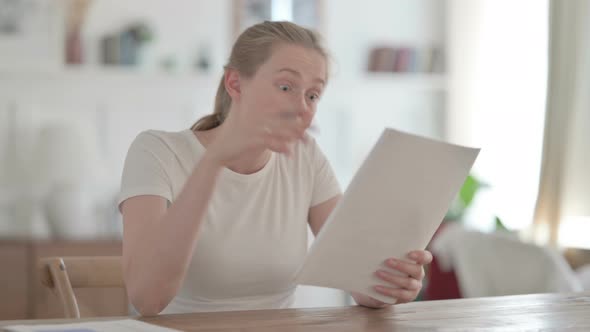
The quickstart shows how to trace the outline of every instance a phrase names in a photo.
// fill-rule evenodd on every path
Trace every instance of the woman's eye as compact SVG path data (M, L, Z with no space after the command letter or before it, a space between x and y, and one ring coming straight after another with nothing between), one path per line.
M288 85L279 85L279 88L283 91L287 92L291 90L291 87Z
M319 100L319 95L317 94L311 94L309 97L311 101L315 102Z

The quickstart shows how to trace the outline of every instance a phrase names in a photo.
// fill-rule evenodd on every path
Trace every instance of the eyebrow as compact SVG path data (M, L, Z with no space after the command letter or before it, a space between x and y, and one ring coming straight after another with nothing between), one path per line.
M297 71L293 69L289 68L282 68L277 71L278 73L283 72L288 72L300 77L302 77L302 75ZM318 82L325 86L325 82L323 79L319 78L315 78L314 81L314 82Z

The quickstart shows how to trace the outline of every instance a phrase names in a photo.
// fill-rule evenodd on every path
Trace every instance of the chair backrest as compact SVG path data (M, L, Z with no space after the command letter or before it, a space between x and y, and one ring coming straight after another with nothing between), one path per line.
M66 318L80 318L80 313L74 290L76 288L92 288L125 287L122 270L122 262L120 256L105 256L103 257L50 257L40 259L39 266L41 282L56 293L63 305Z
M525 294L565 292L572 293L582 291L582 285L571 268L560 254L552 248L539 246L520 240L516 234L504 232L485 233L469 229L457 223L446 226L431 244L431 249L437 258L438 265L445 271L453 270L456 274L461 296L466 297L484 297Z

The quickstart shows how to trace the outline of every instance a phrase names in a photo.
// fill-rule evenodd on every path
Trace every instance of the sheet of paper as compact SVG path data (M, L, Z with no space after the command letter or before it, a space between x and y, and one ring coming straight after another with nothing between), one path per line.
M395 299L377 293L372 287L377 284L388 285L373 275L376 270L384 266L385 259L390 257L405 258L409 251L424 249L443 219L453 199L460 189L479 153L479 149L464 147L409 134L391 129L386 129L354 177L339 203L318 235L295 279L295 283L341 289L365 294L387 303L395 303Z
M1 328L6 331L19 332L140 332L178 332L179 330L161 327L131 319L124 319L120 320L115 320L61 324L31 325L22 325L8 326Z

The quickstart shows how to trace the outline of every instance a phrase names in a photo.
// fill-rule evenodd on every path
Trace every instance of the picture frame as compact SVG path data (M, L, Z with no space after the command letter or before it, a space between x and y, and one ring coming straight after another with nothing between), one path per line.
M247 28L255 24L260 23L266 20L279 21L289 21L314 30L322 34L324 29L323 24L324 0L233 0L233 28L232 28L234 39Z

